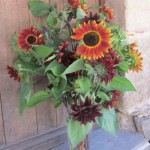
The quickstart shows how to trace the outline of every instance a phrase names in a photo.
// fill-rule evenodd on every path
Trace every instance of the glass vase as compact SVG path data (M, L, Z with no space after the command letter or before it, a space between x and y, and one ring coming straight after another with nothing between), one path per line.
M89 150L89 136L87 135L85 139L73 149L70 150Z

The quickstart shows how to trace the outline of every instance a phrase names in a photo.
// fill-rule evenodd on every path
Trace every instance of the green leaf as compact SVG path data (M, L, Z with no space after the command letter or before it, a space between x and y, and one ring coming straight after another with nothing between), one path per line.
M111 83L107 85L109 86L107 87L110 87L112 89L116 89L122 91L136 91L135 87L133 85L127 78L123 77L122 77L117 76L113 78Z
M79 1L83 4L86 4L87 2L87 0L81 0Z
M103 92L101 91L98 91L97 95L100 99L108 101L111 99Z
M60 78L59 82L56 86L52 88L52 92L53 94L56 98L60 98L62 94L65 90L67 84L67 80L64 76L64 78Z
M45 72L44 71L44 68L38 65L33 61L28 62L24 62L22 59L18 58L15 62L14 65L17 70L19 70L19 71L22 75L23 76L23 80L27 79L30 75L35 75L41 73Z
M64 75L72 73L83 69L84 64L84 60L83 59L79 59L77 60L70 65L63 73L62 75Z
M88 71L88 75L93 75L94 71L93 67L89 64L85 64L86 71Z
M78 20L82 20L86 15L85 11L81 8L79 6L77 9L77 18Z
M61 99L59 98L57 98L54 105L56 109L57 108L60 107L62 103Z
M46 22L47 20L47 24L51 27L54 27L57 23L57 13L54 11L52 11L48 16Z
M80 78L76 80L75 81L74 86L75 90L77 93L81 93L86 95L88 91L89 91L91 87L91 83L89 79L85 77L81 77L83 78Z
M50 61L57 57L58 56L54 54L54 55L51 56L46 59L45 62L49 62Z
M124 61L122 62L118 63L120 64L115 65L116 68L121 71L125 73L126 72L128 72L128 62Z
M91 6L90 8L98 10L100 9L100 6L94 5L95 6Z
M100 112L104 115L102 117L98 117L96 118L96 122L99 126L100 127L109 132L115 136L117 135L118 131L118 124L117 117L116 113L114 109L108 109L110 110L104 109Z
M49 73L47 73L47 77L50 83L53 83L51 84L55 85L55 78L56 80L55 76Z
M81 125L81 123L72 119L70 119L68 125L68 132L71 143L74 149L81 141L83 141L86 137L86 136L91 130L93 126L93 123L89 123L86 125Z
M45 73L49 71L52 71L55 76L59 76L64 72L66 68L63 64L60 64L55 60L51 62L47 67L45 71Z
M20 101L19 108L20 114L22 114L27 106L27 102L30 98L31 97L32 87L31 83L24 82L21 84L20 95Z
M34 53L36 56L37 57L43 59L44 59L50 55L54 50L54 48L50 48L46 46L34 46Z
M36 93L35 93L27 103L28 108L29 107L33 107L39 103L50 100L51 96L48 92L44 91L40 91Z
M33 15L39 17L45 16L49 14L50 5L49 4L39 0L30 0L29 3L29 8L32 14Z

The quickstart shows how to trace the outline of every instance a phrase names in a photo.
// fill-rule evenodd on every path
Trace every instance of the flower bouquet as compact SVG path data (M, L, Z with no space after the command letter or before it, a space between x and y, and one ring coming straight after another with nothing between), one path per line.
M39 23L36 27L31 27L24 29L14 36L12 40L12 49L18 54L18 58L15 61L13 66L6 66L10 77L22 83L21 84L20 97L20 112L22 113L27 108L33 107L42 102L50 100L54 102L55 107L60 107L62 104L66 108L67 114L66 118L69 138L72 148L87 149L86 139L95 122L100 127L110 132L115 136L117 133L117 122L116 109L121 96L121 92L130 91L136 91L133 85L127 78L123 77L123 74L131 70L137 72L142 70L142 58L137 49L137 43L133 43L129 44L127 41L127 35L124 30L117 25L111 22L114 17L112 9L105 5L103 6L92 6L88 8L86 0L69 0L66 6L61 10L58 9L57 4L51 4L38 0L29 0L29 8L33 16L38 17L45 17L46 22L45 26ZM32 93L33 86L38 80L42 80L47 77L47 86L42 88L44 89L33 94ZM96 9L97 13L89 12L89 9Z

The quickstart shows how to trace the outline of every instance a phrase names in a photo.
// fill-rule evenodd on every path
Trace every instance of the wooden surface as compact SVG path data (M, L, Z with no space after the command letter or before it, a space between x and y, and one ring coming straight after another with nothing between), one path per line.
M61 107L56 110L53 105L52 101L41 104L32 109L27 110L22 116L20 116L18 108L20 96L19 97L20 84L10 79L7 73L6 68L7 65L11 65L17 56L11 49L11 40L14 33L20 31L24 28L34 25L39 22L43 22L43 19L36 18L32 16L28 9L28 0L0 0L0 16L1 20L0 27L1 31L0 42L0 49L1 53L0 58L0 98L0 147L3 147L5 144L9 146L14 143L16 143L24 139L27 139L33 136L37 136L37 135L51 131L65 125L65 115L66 113L63 107ZM61 9L67 0L43 0L49 2L57 2L59 5L59 9ZM35 91L39 90L48 83L46 82L40 82L35 85ZM89 5L98 5L98 0L89 0ZM59 142L63 139L60 137Z
M0 0L0 9L1 11L0 16L1 20L0 27L1 31L0 42L1 43L0 47L1 53L0 58L1 62L0 67L0 78L1 80L0 87L3 115L4 129L5 133L6 143L9 144L17 141L23 138L29 137L37 133L36 113L34 107L32 110L26 111L22 117L20 115L18 110L19 100L19 94L20 84L16 82L9 78L9 75L7 75L6 66L12 63L15 57L16 57L14 53L11 49L11 39L15 31L19 32L22 28L30 26L29 25L29 12L27 8L28 4L28 1L24 0L10 0L4 1L6 0Z
M66 127L60 127L62 128L58 128L50 132L44 133L45 134L40 134L36 136L34 136L30 138L20 141L8 146L0 147L0 150L47 150L61 144L61 143L65 143L67 140L67 132ZM66 150L65 148L64 150Z
M2 111L1 98L1 93L0 96L0 145L4 145L5 143L4 130L3 117Z

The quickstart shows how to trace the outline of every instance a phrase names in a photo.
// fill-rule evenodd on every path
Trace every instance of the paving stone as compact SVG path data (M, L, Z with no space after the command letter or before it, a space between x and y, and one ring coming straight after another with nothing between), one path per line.
M136 117L134 118L137 128L138 132L143 133L144 137L150 141L150 115L146 116Z
M111 135L105 131L103 130L101 130L97 129L99 130L94 131L91 136L90 145L90 150L150 150L150 145L148 141L140 134L123 131L120 131L117 137L115 137Z

